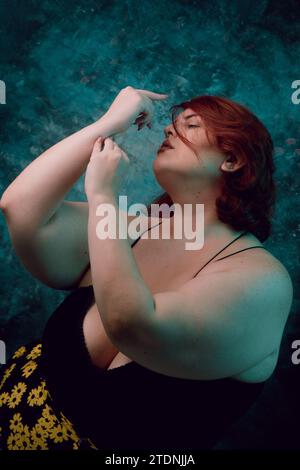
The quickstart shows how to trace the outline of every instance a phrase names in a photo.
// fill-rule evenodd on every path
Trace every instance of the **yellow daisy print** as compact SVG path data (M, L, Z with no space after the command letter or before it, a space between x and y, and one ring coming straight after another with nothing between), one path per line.
M9 427L11 431L15 433L19 432L22 428L22 418L20 413L15 413L10 421L10 425Z
M14 359L16 359L22 356L23 356L26 351L26 347L25 346L21 346L17 351L15 351L14 355L11 357Z
M20 403L21 399L27 388L27 386L26 384L22 382L18 382L13 388L11 392L10 396L8 399L7 404L9 408L14 408Z
M37 421L40 426L48 433L51 431L52 427L56 425L58 423L58 419L57 418L54 414L51 408L46 404L42 412L42 417L40 417Z
M1 395L0 393L0 407L4 405L5 403L6 405L9 398L9 393L5 392L4 391Z
M2 381L1 381L0 385L0 389L2 388L4 384L7 379L11 374L12 370L15 368L16 364L14 362L11 366L6 369L3 375Z
M0 448L11 450L44 450L63 449L74 450L90 448L97 449L90 439L86 438L82 439L78 435L72 422L60 411L56 410L53 400L48 389L46 379L40 372L40 359L42 355L42 344L39 340L25 346L21 346L13 355L4 369L0 371L0 421L1 425Z
M37 367L37 363L36 362L31 360L32 361L27 362L21 369L23 371L21 375L27 378L32 374Z
M36 345L26 357L29 361L31 359L33 360L41 356L42 346L42 344L40 343Z
M20 437L21 437L19 433L14 433L16 434L10 434L8 437L7 442L7 446L8 450L21 450L19 447L19 441Z
M31 406L40 406L46 401L48 393L46 389L45 390L46 385L45 381L42 381L38 387L32 389L29 394L27 398L27 403Z
M65 439L66 441L68 440L68 436L66 430L66 428L60 424L57 424L57 426L54 426L50 431L49 435L50 439L53 439L55 443L60 443L64 441Z
M48 446L46 440L48 436L48 432L44 430L40 424L36 424L31 430L31 434L32 448L34 450L47 450Z
M17 444L19 448L19 450L29 450L31 449L31 445L30 438L27 434L23 433L21 435L20 433L19 441L18 439Z
M33 442L31 446L31 450L49 450L49 448L46 441L47 440L41 439L37 440L33 440Z
M62 417L62 425L65 427L68 437L76 442L79 442L80 439L79 438L73 427L72 423L62 414L64 413L60 413Z
M55 416L54 412L51 407L47 404L46 404L42 411L42 415L43 419L44 419L48 422L55 423L53 422L58 421L57 417Z
M30 434L29 428L26 424L24 427L20 422L19 424L19 431L15 433L11 433L8 438L7 442L9 451L10 450L27 450L31 449Z

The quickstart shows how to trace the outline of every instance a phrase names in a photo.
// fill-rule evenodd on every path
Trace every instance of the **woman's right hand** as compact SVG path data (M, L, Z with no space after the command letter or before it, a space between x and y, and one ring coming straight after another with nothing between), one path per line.
M136 124L139 130L146 125L151 129L151 124L154 114L154 105L151 101L167 99L169 95L161 94L141 89L136 89L130 86L128 86L121 90L105 114L105 119L109 121L116 133L121 133L126 131L132 124Z

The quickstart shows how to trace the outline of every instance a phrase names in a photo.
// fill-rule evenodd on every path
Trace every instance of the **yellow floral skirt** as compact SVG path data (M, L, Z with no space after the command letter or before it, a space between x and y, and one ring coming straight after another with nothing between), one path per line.
M60 449L64 450L97 449L90 439L81 439L73 425L63 413L56 409L47 387L45 379L39 372L39 362L42 352L42 345L40 341L35 341L25 346L21 346L13 355L4 366L0 366L0 450L45 450Z

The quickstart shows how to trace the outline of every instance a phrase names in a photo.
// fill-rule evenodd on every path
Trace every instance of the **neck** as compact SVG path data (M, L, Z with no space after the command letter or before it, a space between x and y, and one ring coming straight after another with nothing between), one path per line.
M193 230L198 230L201 211L204 218L204 239L223 237L227 235L232 237L238 233L228 225L219 220L217 213L215 201L219 195L219 191L213 189L203 192L199 191L192 193L182 192L178 194L168 192L174 204L176 204L175 209L175 216L177 211L183 215L185 214L191 222ZM172 238L174 234L173 230L175 217L171 217L170 223L171 231Z

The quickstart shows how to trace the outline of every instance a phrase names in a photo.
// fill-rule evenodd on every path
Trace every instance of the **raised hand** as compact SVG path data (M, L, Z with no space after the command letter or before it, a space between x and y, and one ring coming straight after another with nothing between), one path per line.
M132 124L137 125L139 130L146 125L150 128L154 115L154 108L153 101L168 99L168 95L156 93L151 91L140 89L136 89L130 86L129 86L121 90L105 114L105 119L109 121L115 130L115 133L125 132Z
M104 195L115 195L122 178L128 170L129 163L129 159L126 153L110 138L99 137L96 141L94 145L90 160L87 166L85 177L85 190L88 200L97 194Z

